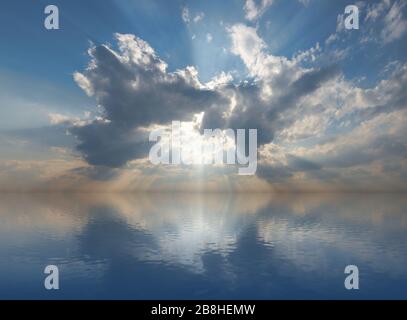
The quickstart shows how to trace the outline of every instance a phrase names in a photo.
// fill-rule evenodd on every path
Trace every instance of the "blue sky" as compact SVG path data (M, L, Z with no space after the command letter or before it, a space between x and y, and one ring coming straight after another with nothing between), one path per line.
M219 86L212 90L213 95L229 99L234 95L241 97L241 112L223 121L231 126L252 124L270 139L261 145L264 162L258 175L260 181L292 187L286 180L303 178L301 185L333 184L342 186L352 184L349 179L356 172L361 174L361 180L370 185L373 171L381 169L383 176L374 178L380 185L386 177L386 186L397 188L405 184L404 177L396 182L389 178L386 165L393 168L392 174L405 168L404 146L398 139L402 131L368 141L367 149L375 147L370 154L387 151L386 155L368 158L368 154L354 154L356 147L340 151L347 133L362 134L363 125L390 128L394 119L404 119L404 102L396 99L402 90L407 53L406 22L407 9L406 0L355 1L360 11L360 30L345 30L341 18L348 1L298 0L165 1L161 0L52 1L60 10L60 30L46 30L43 26L47 1L5 1L0 12L0 33L3 43L0 55L0 156L10 167L10 161L53 161L57 159L67 162L58 174L64 176L74 163L88 172L115 171L114 177L123 175L132 161L140 157L125 158L126 167L105 169L89 160L90 151L83 148L96 141L85 141L89 134L75 128L80 121L88 121L85 127L97 124L97 118L118 115L114 107L100 97L102 91L117 101L117 93L111 88L97 88L97 77L113 77L100 71L91 73L85 71L92 59L87 52L90 48L107 47L125 58L127 54L119 48L120 44L132 49L141 44L129 38L119 40L115 34L127 34L143 40L155 51L155 55L168 65L165 74L169 75L192 65L197 71L197 80L205 87L213 78L222 74L230 76L228 80L234 89L229 91ZM140 129L139 125L164 125L163 117L157 116L149 121L139 118L143 108L141 104L122 116L134 116L133 129ZM265 106L246 106L245 82L253 85L253 92L269 90L276 92L267 97L257 96ZM314 72L316 84L313 92L296 92L298 84ZM223 108L217 99L218 108L202 106L207 123ZM292 96L296 108L276 107L282 96ZM334 160L317 152L325 148L332 148L339 153ZM389 160L389 151L382 145L396 144ZM96 91L91 95L84 87L84 80ZM93 57L93 61L101 68L106 61ZM248 38L253 41L254 49L244 45ZM259 123L247 116L258 113ZM119 87L119 92L127 94L138 101L132 94ZM168 111L153 106L159 115ZM185 105L185 118L193 111ZM337 71L323 78L334 66ZM360 167L362 159L370 169ZM274 157L266 158L271 147ZM277 75L270 71L274 67L280 71ZM327 146L334 140L340 145ZM54 139L44 139L57 132ZM9 169L7 179L12 179L12 173ZM348 158L361 160L350 163ZM83 75L80 82L75 74ZM187 103L195 103L190 96ZM277 118L269 118L271 111ZM141 171L149 172L148 168L142 167ZM350 170L346 177L341 173ZM311 172L304 167L314 168Z
M149 42L159 55L164 58L172 70L190 65L196 65L202 79L206 81L221 71L228 71L236 69L244 73L244 65L233 55L223 53L222 48L228 48L230 41L224 26L231 25L243 21L252 26L258 26L259 33L275 55L291 56L301 50L307 50L318 42L322 44L336 28L336 18L350 1L336 1L312 0L306 7L298 1L277 1L256 21L245 21L244 1L180 1L122 0L52 1L59 7L61 14L61 29L55 32L49 31L42 27L45 15L43 11L48 2L43 0L39 1L6 1L0 13L1 36L5 45L0 54L3 69L18 76L31 77L35 80L52 83L65 90L76 91L77 87L72 81L71 74L86 65L87 59L85 53L89 46L89 41L100 43L112 42L114 32L135 34ZM374 45L361 48L355 46L343 66L347 74L352 77L368 74L376 81L379 69L387 62L397 59L405 59L406 44L401 41L387 46L385 50L377 50L371 55ZM183 7L188 7L192 19L200 13L204 13L204 18L198 23L185 24L180 13ZM205 39L209 32L214 37L210 46ZM350 41L339 46L343 48L353 45ZM78 89L77 96L82 93Z
M31 77L33 81L49 82L80 97L81 93L72 81L71 74L86 65L87 59L85 53L91 41L98 43L112 42L114 32L135 34L148 41L160 56L164 58L172 70L190 65L196 65L202 79L206 81L221 71L229 71L237 69L244 74L244 67L238 58L223 52L222 48L227 48L230 41L223 25L231 25L245 20L244 1L194 1L108 0L103 2L94 0L80 1L52 1L59 7L61 14L61 29L56 32L51 32L42 27L44 16L43 10L48 1L33 1L18 0L6 2L0 14L1 37L6 45L0 54L3 69L18 76ZM322 44L336 28L336 18L342 11L349 1L334 1L314 0L306 6L297 1L277 1L257 21L247 21L248 25L257 26L260 34L275 55L291 56L301 50L307 50L318 42ZM343 64L344 70L351 78L368 74L371 82L377 80L377 71L390 61L404 59L407 46L405 42L397 42L379 51L371 52L375 45L366 46L362 48L354 46L350 55ZM201 13L205 15L201 22L186 25L182 19L181 11L184 6L188 8L192 19ZM209 32L213 37L212 44L208 45L205 37ZM344 48L353 45L350 41L338 46Z

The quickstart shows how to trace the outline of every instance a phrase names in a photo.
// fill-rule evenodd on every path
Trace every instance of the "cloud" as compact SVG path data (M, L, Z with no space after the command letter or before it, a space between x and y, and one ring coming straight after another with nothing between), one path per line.
M311 187L311 181L315 179L319 183L329 182L329 188L333 189L386 190L406 190L405 178L407 173L407 144L405 140L407 115L406 94L404 89L407 84L407 65L403 65L392 73L389 79L381 81L376 87L369 89L361 89L351 85L343 79L336 83L328 82L304 101L311 111L310 115L313 125L308 126L301 120L301 113L296 113L297 121L280 132L275 139L281 144L285 145L285 149L276 153L275 149L269 153L266 145L262 152L262 163L259 167L258 174L272 183L287 183L297 181L297 189L301 181L308 182L307 186L301 187L306 189ZM314 139L318 137L323 140L306 143L307 147L297 145L300 140L309 138ZM312 99L321 103L328 102L313 110ZM289 156L299 157L301 161L290 161ZM346 130L341 129L341 124L345 124ZM336 94L334 103L331 97ZM322 128L317 128L319 122ZM327 135L328 130L333 132Z
M134 129L123 128L115 123L111 123L103 121L93 121L92 123L84 126L77 126L70 129L71 133L75 135L80 142L76 149L82 153L85 160L90 164L116 168L124 166L128 161L139 158L144 158L148 153L150 146L148 142L148 132Z
M193 23L198 23L204 19L205 15L203 12L198 12L195 16L191 15L190 10L186 6L182 8L181 13L181 17L185 24L190 24L191 21L195 22Z
M398 1L393 4L388 12L384 18L384 24L385 26L381 33L381 37L385 43L389 43L395 41L403 36L407 29L407 21L403 17L403 9L407 3L404 1Z
M368 164L374 161L380 161L383 163L390 158L398 158L399 161L403 162L407 155L407 144L404 137L407 133L407 129L405 123L407 115L406 111L407 107L407 96L404 89L407 84L407 65L403 65L400 69L394 71L389 79L381 81L375 88L363 90L361 93L366 104L357 107L355 100L347 103L352 103L354 107L343 114L337 112L338 120L352 118L356 123L353 129L346 133L339 135L332 140L318 145L305 153L315 159L323 159L325 163L343 168L363 164Z
M349 38L353 35L357 36L361 44L372 43L380 43L385 45L393 42L401 38L405 35L407 28L407 21L404 16L405 12L406 0L383 0L373 3L367 3L359 1L356 5L359 7L361 13L366 12L361 29L356 32L350 32L344 28L344 14L338 14L336 32L330 35L325 42L327 45L331 45L346 37ZM362 10L365 6L366 10Z
M307 6L310 4L311 0L298 0L302 5Z
M203 12L199 12L198 15L197 13L193 19L194 23L197 23L203 20L205 16L205 14Z
M368 5L367 9L367 13L365 17L365 21L375 21L389 8L391 4L391 0L384 0L377 3L372 4Z
M197 124L201 133L205 129L258 129L258 139L260 160L257 175L272 184L301 187L322 185L328 181L333 186L353 185L359 178L360 184L381 181L384 185L402 187L404 181L394 175L395 170L406 171L406 146L402 139L406 133L403 124L406 120L405 108L407 79L407 67L399 63L388 79L380 81L375 88L362 89L346 79L335 64L318 64L323 49L318 45L291 58L273 55L258 34L257 29L243 24L230 25L227 30L231 40L231 52L241 59L247 71L248 81L234 84L230 75L223 73L208 83L201 83L194 67L169 72L166 63L160 59L146 42L132 35L116 35L118 50L104 45L89 49L91 60L87 69L81 73L75 73L74 78L82 89L95 98L102 111L96 119L73 123L70 132L80 140L77 147L88 164L107 168L94 171L86 170L89 176L111 177L109 168L121 168L136 159L145 159L150 146L147 138L151 129L157 126L167 126L172 120L191 121L199 114L204 115ZM53 119L59 122L67 120L59 116ZM182 175L184 168L176 173Z
M254 76L258 73L256 70L257 61L262 53L262 50L266 48L265 42L259 37L255 28L242 24L236 24L229 28L228 29L232 42L231 48L231 52L236 55L239 56L248 68L252 76Z
M91 180L102 181L109 181L113 180L118 177L120 173L118 169L113 169L108 167L98 166L85 166L81 167L77 167L70 170L70 173L75 174L86 177Z
M262 15L263 15L266 10L273 4L273 0L261 0L258 6L254 0L246 0L244 7L246 19L252 21L257 19Z
M182 20L187 24L191 23L190 22L190 16L189 9L187 7L183 7L181 13Z
M211 33L207 33L206 38L207 42L210 43L212 42L213 38L212 34Z
M331 81L339 75L338 67L334 66L329 66L311 69L304 68L300 65L301 59L297 58L291 60L280 56L275 56L267 52L267 47L263 40L258 36L256 29L242 24L238 24L227 29L232 40L231 52L241 58L247 69L249 76L256 80L251 83L244 83L234 86L229 86L223 89L224 94L229 98L230 103L226 109L212 108L206 111L202 123L202 128L258 129L258 144L263 145L272 141L276 132L282 130L295 121L295 114L290 115L291 111L297 109L302 98L314 92L326 82Z
M184 121L191 120L195 114L202 112L214 105L224 103L222 96L216 91L208 89L199 81L197 72L194 66L168 73L166 63L160 59L146 42L132 35L116 34L119 50L115 51L104 44L88 50L91 60L87 69L82 73L76 72L73 77L80 87L96 99L97 103L102 109L102 116L85 124L75 125L69 130L80 142L77 148L90 164L117 167L123 166L130 160L140 158L145 156L149 146L147 142L148 132L147 128L153 125L164 125L169 123L173 120Z
M258 19L266 12L269 7L273 5L274 1L275 0L246 0L243 8L245 13L245 18L250 21L254 21ZM308 6L311 0L298 0L298 2L305 6Z
M335 78L338 74L336 67L330 66L322 68L306 69L298 65L300 59L295 60L274 56L266 52L266 44L258 37L256 29L241 25L234 25L229 30L232 40L232 52L241 57L251 76L256 77L257 81L251 84L232 84L230 76L224 74L204 85L199 81L197 71L192 67L168 73L166 63L159 58L148 44L135 36L117 34L118 52L104 45L89 49L91 60L87 69L82 73L75 73L74 78L84 91L92 93L102 110L102 115L95 119L73 124L69 131L80 141L77 148L89 164L114 168L124 167L131 160L145 158L149 150L148 134L152 127L159 125L168 125L172 120L191 121L196 114L203 112L204 116L200 125L200 129L230 128L235 129L258 129L259 145L270 143L273 139L276 131L280 131L288 125L295 122L295 117L287 117L289 110L295 109L301 99L317 90L322 84Z
M356 87L352 82L346 80L336 65L329 65L305 68L302 64L303 59L298 56L291 59L270 54L264 41L258 36L256 28L239 24L228 28L232 41L231 51L242 59L250 76L255 79L254 84L238 86L235 90L236 107L222 120L226 127L259 128L260 157L261 161L257 174L271 183L284 183L288 185L303 181L311 188L313 179L319 183L330 182L332 188L345 186L349 189L353 186L370 188L369 184L380 182L377 188L402 189L406 187L404 178L394 175L394 168L398 168L402 173L406 171L407 145L402 138L406 133L404 123L407 97L404 89L407 85L407 65L398 65L389 78L380 82L376 87L364 89ZM214 120L215 125L221 125L220 115L211 110L205 116ZM265 152L270 144L284 146L278 154ZM307 148L300 146L306 141ZM387 170L389 169L393 170L391 175Z
M290 123L295 121L294 118L282 118L281 115L296 107L299 100L316 90L325 82L337 76L337 69L331 66L318 69L305 69L300 67L297 62L268 54L263 50L267 47L257 34L256 29L241 25L235 25L230 30L233 45L232 52L240 56L251 74L259 79L258 83L234 85L229 83L230 78L225 75L206 84L200 83L197 72L192 66L170 73L165 62L158 58L152 48L144 41L134 36L117 34L118 52L104 45L90 49L91 62L85 73L75 73L74 77L80 86L83 82L87 83L103 112L102 116L95 120L73 126L70 131L80 142L77 148L89 164L113 167L122 167L130 160L144 158L150 147L147 137L151 126L169 124L172 120L191 121L195 114L205 112L200 129L230 128L235 129L259 129L259 145L273 141L275 130L280 130Z

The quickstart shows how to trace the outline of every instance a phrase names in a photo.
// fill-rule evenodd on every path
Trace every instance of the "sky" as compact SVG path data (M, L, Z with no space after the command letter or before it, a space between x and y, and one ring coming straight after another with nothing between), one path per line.
M181 191L267 192L272 191L407 191L406 93L407 83L407 0L355 1L359 11L359 29L346 30L344 10L350 1L302 0L159 1L155 0L76 0L42 1L6 0L0 12L0 35L3 43L0 52L0 191L67 191L90 192ZM253 176L241 176L234 165L154 165L149 160L149 135L154 129L169 130L173 121L182 121L185 143L189 152L194 153L205 129L257 129L258 159L257 170ZM59 30L46 30L44 9L51 3L59 8Z

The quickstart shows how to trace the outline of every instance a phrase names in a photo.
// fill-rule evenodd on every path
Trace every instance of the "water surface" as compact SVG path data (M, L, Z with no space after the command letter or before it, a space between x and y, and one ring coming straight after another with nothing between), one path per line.
M47 299L306 299L324 299L407 298L407 229L406 196L390 194L312 195L257 195L141 194L118 195L110 194L80 195L65 194L41 195L7 194L0 196L0 298ZM60 272L60 291L48 291L44 289L44 267L51 264L58 265ZM360 267L360 291L349 291L344 288L344 268L351 264Z

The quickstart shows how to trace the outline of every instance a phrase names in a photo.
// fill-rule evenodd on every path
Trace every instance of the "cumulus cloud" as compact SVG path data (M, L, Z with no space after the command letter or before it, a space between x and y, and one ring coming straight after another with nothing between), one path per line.
M90 122L72 127L69 131L79 139L78 149L90 164L117 167L123 166L130 160L146 156L148 149L148 126L169 124L172 120L184 121L191 120L196 113L200 113L214 105L224 103L222 97L218 92L208 89L199 81L197 72L194 66L168 73L166 63L160 59L146 42L132 35L115 34L118 44L117 52L105 45L93 47L89 50L91 61L87 69L82 73L77 72L73 75L75 80L82 89L96 99L97 103L103 110L101 117Z
M330 81L339 75L337 66L328 66L320 68L308 69L301 67L300 63L301 59L289 59L279 56L275 56L267 52L267 47L263 40L259 37L255 28L241 24L237 24L228 29L232 42L231 52L241 58L247 69L249 76L256 80L252 83L226 87L223 91L231 100L227 109L211 108L205 112L202 125L213 128L217 127L237 129L241 128L246 129L254 128L258 130L259 145L271 142L276 131L280 131L296 119L288 113L296 109L303 98L315 91L324 83Z
M303 180L335 181L347 182L348 186L354 182L356 176L361 177L364 182L376 180L384 184L387 179L387 187L392 184L398 188L403 186L403 179L389 178L387 170L397 168L404 172L407 147L402 138L405 134L405 110L407 97L404 89L407 85L407 66L402 65L395 69L390 78L382 81L374 88L363 89L346 80L336 65L306 68L301 64L302 60L300 56L290 58L275 56L268 52L266 43L259 37L256 29L239 23L228 30L232 39L231 51L242 59L250 76L256 79L253 85L241 86L235 89L237 103L230 115L224 120L226 127L255 127L259 129L259 143L263 146L260 152L261 163L258 169L258 175L272 183ZM215 116L211 112L204 115L216 120L215 124L220 125L219 115ZM276 143L285 147L276 153ZM274 147L273 152L268 152L271 143ZM306 142L307 148L297 146Z
M259 144L263 145L272 142L275 134L295 122L295 118L289 115L290 110L295 110L302 98L317 90L322 84L338 76L338 72L335 66L311 69L302 68L299 64L301 58L292 60L267 53L265 44L257 34L256 29L241 25L235 25L230 28L229 32L232 39L232 52L240 57L247 67L249 74L257 80L252 83L232 84L230 75L222 74L206 84L200 83L196 69L191 67L168 73L166 63L157 56L152 48L144 41L132 35L117 34L118 50L103 45L89 49L91 60L87 69L83 73L74 73L74 78L81 88L95 98L102 111L102 115L92 120L74 123L70 131L79 141L77 148L89 164L116 168L125 166L131 160L145 158L149 150L148 134L152 127L159 125L168 125L172 120L191 121L196 114L204 113L199 130L208 129L258 129ZM64 117L53 116L55 121L65 121Z

